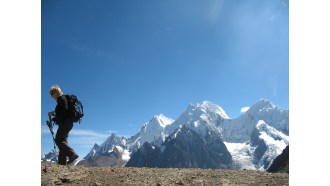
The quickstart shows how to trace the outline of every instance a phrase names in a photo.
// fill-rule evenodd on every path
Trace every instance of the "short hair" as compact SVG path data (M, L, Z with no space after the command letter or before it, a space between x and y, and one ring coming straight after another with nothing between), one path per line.
M51 87L50 93L51 95L54 94L56 92L57 92L61 95L63 95L63 93L60 87L58 86L60 85L54 85L52 86Z

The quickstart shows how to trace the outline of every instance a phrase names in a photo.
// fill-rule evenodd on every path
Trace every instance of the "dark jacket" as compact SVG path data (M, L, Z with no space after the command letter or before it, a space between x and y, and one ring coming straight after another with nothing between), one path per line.
M68 103L66 97L64 95L57 97L57 104L55 110L56 115L54 119L54 121L58 124L62 124L66 119L70 118L69 115Z

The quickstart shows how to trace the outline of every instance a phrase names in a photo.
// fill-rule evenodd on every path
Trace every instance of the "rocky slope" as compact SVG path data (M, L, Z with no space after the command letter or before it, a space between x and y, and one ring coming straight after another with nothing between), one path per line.
M55 164L43 163L41 165L41 186L58 185L90 185L94 186L107 185L155 185L159 186L164 185L247 185L260 186L269 185L267 186L289 185L289 173L269 173L264 171L242 170L224 170L216 169L180 168L132 168L122 167L118 168L110 167L101 167L67 166L62 166Z

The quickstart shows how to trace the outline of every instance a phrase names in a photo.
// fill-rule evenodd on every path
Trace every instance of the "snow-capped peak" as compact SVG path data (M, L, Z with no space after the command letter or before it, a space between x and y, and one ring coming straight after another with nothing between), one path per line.
M145 142L152 143L158 145L160 145L165 139L165 127L169 125L174 122L174 120L170 118L168 118L162 114L158 115L156 115L152 117L149 121L142 126L140 131L134 136L132 137L128 140L129 146L136 149L141 147Z
M289 110L284 110L265 99L261 99L250 107L246 106L241 109L242 114L237 118L231 119L221 107L209 101L204 101L195 105L189 104L185 111L175 120L166 117L162 114L156 115L143 125L139 131L133 136L127 139L118 137L113 134L100 146L95 144L89 156L109 156L114 154L121 159L127 161L130 157L130 153L135 153L140 148L146 146L143 144L149 144L150 148L159 148L162 153L168 150L166 144L173 139L183 144L188 143L191 139L204 140L213 140L213 136L220 137L226 144L228 149L232 155L236 168L254 169L261 170L265 169L289 142Z
M281 141L280 140L284 141L281 147L283 150L289 142L289 137L286 135L265 123L263 120L259 120L256 126L256 128L260 131L261 135L261 138L265 140L266 143L270 141L271 139L273 142L275 138L275 142L277 140Z
M265 111L266 111L276 108L276 106L270 101L266 99L260 99L260 100L256 102L256 103L251 106L247 112L252 113L260 112Z
M96 155L97 155L97 153L100 148L100 147L96 142L91 150L83 159L87 159Z
M257 130L259 130L260 135L259 138L262 139L267 147L267 149L263 156L261 157L256 166L259 170L265 170L269 168L270 164L264 164L265 161L270 162L272 162L283 150L289 143L289 137L281 132L270 126L262 120L259 120L256 126Z
M121 140L121 138L116 135L114 134L116 133L112 133L106 140L106 141L101 144L98 151L95 153L105 154L110 153L113 149L113 147L119 144Z
M253 121L252 124L254 125L260 120L264 120L264 122L273 127L277 130L281 131L285 134L288 135L289 130L288 126L289 120L289 114L288 110L285 110L275 105L270 101L266 99L261 99L258 101L249 108L245 113L241 115L242 119L246 117L251 121Z
M201 108L207 110L205 111L209 111L217 114L221 116L222 118L226 119L230 119L230 118L223 109L219 106L209 101L204 101L202 103L198 104L197 103L197 108Z
M202 101L204 102L200 103L195 106L191 104L189 104L186 110L170 125L166 127L166 134L168 135L172 133L182 124L184 124L195 132L203 136L205 135L207 130L212 130L220 133L220 129L216 126L220 123L225 121L226 120L230 119L222 108L215 104L209 101Z
M93 147L93 149L99 148L100 147L96 142Z
M170 124L174 122L174 120L170 118L168 118L162 114L158 115L153 116L153 117L150 121L150 123L157 123L162 127L164 128L165 127Z

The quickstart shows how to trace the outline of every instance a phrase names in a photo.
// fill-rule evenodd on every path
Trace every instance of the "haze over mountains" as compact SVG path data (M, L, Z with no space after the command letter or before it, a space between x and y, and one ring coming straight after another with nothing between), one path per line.
M268 100L262 99L254 104L237 118L230 118L223 108L209 101L204 101L196 105L190 104L182 114L175 120L168 118L162 114L154 116L146 123L141 128L137 133L129 138L120 137L115 134L111 134L106 141L100 145L96 144L86 156L78 163L87 166L118 166L141 167L162 167L201 168L240 169L263 170L268 169L273 161L283 150L289 143L289 111L280 108ZM43 159L50 159L51 155L45 155Z

